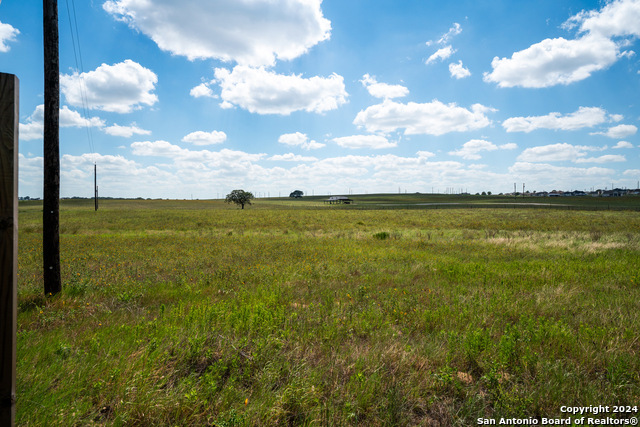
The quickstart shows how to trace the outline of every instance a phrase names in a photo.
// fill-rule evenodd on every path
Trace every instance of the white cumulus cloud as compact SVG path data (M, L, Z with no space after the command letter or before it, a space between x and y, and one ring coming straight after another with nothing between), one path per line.
M353 122L356 126L363 127L371 133L389 133L403 128L406 135L425 134L438 136L451 132L463 132L480 129L489 126L491 122L486 114L496 110L476 103L469 110L453 103L445 104L437 100L427 103L420 103L410 102L406 104L386 100L382 103L371 106L364 110L359 112Z
M275 161L300 162L311 162L319 160L314 157L297 155L293 153L288 153L281 155L273 155L266 160Z
M370 76L369 74L365 74L361 82L371 95L378 98L392 99L393 98L403 97L409 94L409 90L405 87L401 85L393 85L377 82L375 76Z
M9 52L10 48L7 43L15 41L18 34L20 34L20 31L9 24L4 23L0 22L0 52Z
M616 172L612 169L599 167L584 168L572 166L558 166L545 163L534 163L522 161L516 163L509 168L510 177L521 182L526 182L528 188L551 189L580 188L588 188L595 182L609 182Z
M105 128L104 132L110 135L128 138L134 135L150 135L151 131L139 128L135 123L129 126L121 126L117 124L113 124L113 125Z
M607 112L601 108L595 107L580 107L576 112L566 115L557 112L553 112L543 116L513 117L504 121L502 125L507 132L531 132L538 129L567 130L577 130L586 127L592 127L607 121Z
M331 24L323 15L321 8L322 0L180 0L110 0L103 3L103 8L117 19L125 22L149 37L162 49L176 55L186 56L190 60L212 58L257 66L274 64L276 59L290 60L299 57L315 45L330 38Z
M216 189L225 188L229 191L234 188L243 187L249 182L262 185L270 180L272 176L265 176L264 169L257 163L265 159L266 153L248 153L241 151L226 149L215 151L203 149L194 149L182 148L167 141L159 140L155 141L139 141L131 144L132 153L137 156L148 157L160 157L170 160L163 166L174 176L169 188L176 189L177 194L185 194L188 188L191 188L211 194L211 183L215 182Z
M191 89L190 94L193 98L205 97L214 98L215 100L219 96L214 93L210 86L210 83L201 83L201 84Z
M460 79L465 78L471 76L471 72L466 68L463 65L462 61L461 60L457 62L459 63L453 63L449 64L449 69L451 76L457 78L455 79Z
M189 134L182 138L182 141L185 142L191 143L195 145L211 145L223 143L227 138L226 132L218 131L207 132L201 131L197 131Z
M356 149L360 148L377 149L393 148L397 146L397 142L391 142L386 137L378 135L355 135L351 136L333 138L333 141L342 147L347 148Z
M215 77L221 88L222 107L229 108L235 105L254 113L288 115L296 111L323 113L337 108L347 102L348 95L345 89L343 77L336 74L326 77L315 76L310 78L304 78L298 75L283 75L261 68L255 68L241 65L236 67L231 71L219 67L215 71Z
M553 86L561 84L565 85L579 81L589 77L592 73L606 68L613 64L618 58L618 46L610 39L599 36L588 35L575 40L568 40L564 38L546 39L523 50L513 53L512 58L501 58L495 57L492 61L493 72L484 74L484 81L497 83L499 87L513 87L540 88Z
M143 105L151 106L157 102L158 98L153 92L158 81L157 75L152 71L129 59L123 62L112 65L103 64L95 70L80 74L76 72L70 75L60 75L60 82L61 91L70 105L77 106L83 106L83 94L89 109L97 109L110 112L123 113L129 113L135 110L141 109Z
M278 142L290 146L298 146L306 150L317 149L324 147L326 145L309 139L307 135L300 132L296 132L294 133L284 134L279 137Z
M606 37L618 37L631 36L640 37L640 1L636 0L616 0L608 3L599 11L583 11L572 17L565 23L565 27L570 28L578 25L580 31L600 35Z
M456 51L456 50L452 48L453 47L449 45L439 49L426 60L425 64L430 64L436 62L440 60L441 61L446 59L453 55Z
M218 167L233 168L235 163L238 165L258 161L267 156L263 153L253 154L234 150L224 149L216 152L207 150L192 150L186 149L162 140L156 141L143 141L135 142L131 144L132 151L134 155L143 156L166 157L182 164L204 164L210 167Z
M444 34L438 41L439 44L443 44L447 43L450 39L456 35L460 34L462 31L462 29L459 23L454 23L447 33Z
M65 104L60 110L59 121L60 127L96 127L100 128L105 125L105 121L97 117L85 118L78 112L70 109ZM42 120L44 120L44 105L37 106L38 112L38 116L42 111Z
M637 131L637 127L633 125L627 125L621 124L623 125L618 125L610 128L605 132L595 132L590 135L602 135L611 138L615 139L624 138L628 136L634 135Z
M101 128L105 126L105 121L97 117L85 118L79 113L70 109L65 105L59 110L59 127L74 127L78 128L85 127L94 127ZM26 124L20 123L19 128L19 138L22 140L28 140L39 139L43 137L44 125L44 105L42 104L37 106L34 111L28 119Z
M633 148L633 145L630 143L626 141L620 141L613 147L611 148L615 149L632 148Z
M501 87L512 87L516 86L532 88L548 87L560 84L567 85L587 78L594 72L605 69L621 58L634 56L635 52L631 51L620 52L621 47L625 46L630 42L630 38L640 37L640 0L614 0L606 3L601 10L582 11L568 19L563 26L566 30L578 27L579 37L570 41L564 38L546 39L514 54L509 58L494 58L492 62L493 71L484 75L485 81L497 83Z
M555 162L564 161L577 162L581 159L585 159L586 153L594 151L602 151L604 148L589 146L578 146L565 143L559 143L542 146L539 146L527 148L519 155L517 160L524 162Z
M451 38L461 33L462 31L461 25L458 23L454 23L452 27L435 42L436 43L439 44L444 44L448 43ZM434 42L430 40L430 41L426 42L426 46L431 46Z
M596 164L615 162L625 162L626 160L625 155L602 155L604 156L592 157L587 158L585 157L576 159L574 163L598 163Z
M500 149L509 150L517 148L517 145L513 143L504 144L499 146L489 141L473 139L463 144L461 149L449 152L449 154L471 160L477 160L481 158L480 152L485 151L495 151Z
M33 122L29 122L25 123L19 123L19 139L25 141L39 139L43 138L43 134L44 128L43 123Z
M155 166L145 166L119 155L103 155L99 153L85 154L78 155L62 154L60 160L60 185L62 197L79 196L93 196L93 187L86 184L93 181L94 162L98 164L100 192L101 196L114 197L166 197L163 192L183 185L174 175ZM20 154L20 191L27 195L39 197L42 195L42 157L27 157Z

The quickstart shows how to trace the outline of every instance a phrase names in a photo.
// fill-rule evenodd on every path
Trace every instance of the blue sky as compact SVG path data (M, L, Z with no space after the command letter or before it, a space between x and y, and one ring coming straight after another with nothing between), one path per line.
M532 191L635 187L640 179L639 99L640 89L640 0L592 1L541 0L534 3L494 0L437 2L424 0L180 0L59 0L61 98L61 196L92 196L94 162L98 165L100 195L116 197L217 198L238 187L262 196L287 195L296 188L315 195L387 192L510 192L514 184ZM42 1L4 0L0 5L0 72L16 74L20 80L20 196L42 197L42 124L43 84Z

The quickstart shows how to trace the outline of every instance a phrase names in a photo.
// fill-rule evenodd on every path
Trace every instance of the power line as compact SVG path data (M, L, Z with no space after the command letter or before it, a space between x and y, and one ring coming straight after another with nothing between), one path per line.
M76 68L79 72L80 91L81 95L82 106L89 147L91 153L95 164L95 152L91 127L89 123L88 103L86 93L86 89L83 76L84 72L83 61L81 50L80 38L78 29L76 9L75 6L75 0L72 0L72 7L69 6L69 0L66 0L67 10L67 14L69 19L69 23ZM73 11L73 18L71 14L71 8Z

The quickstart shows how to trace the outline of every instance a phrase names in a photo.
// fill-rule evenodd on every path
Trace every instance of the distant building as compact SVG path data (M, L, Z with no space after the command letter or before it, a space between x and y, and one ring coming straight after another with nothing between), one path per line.
M602 197L619 197L627 194L627 190L616 188L617 189L607 190L603 191L601 194Z
M347 197L343 196L333 196L328 199L324 200L324 203L335 204L349 204L353 203L353 200Z

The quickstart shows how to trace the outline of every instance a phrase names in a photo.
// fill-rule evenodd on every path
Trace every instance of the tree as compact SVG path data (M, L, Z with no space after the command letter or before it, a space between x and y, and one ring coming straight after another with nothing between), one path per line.
M300 198L304 195L303 191L299 190L296 190L291 193L290 193L289 197L294 198Z
M240 205L243 210L246 203L247 204L251 205L251 200L255 198L251 192L247 192L241 189L237 190L234 190L230 193L226 195L225 202L228 203L235 203L236 205Z

